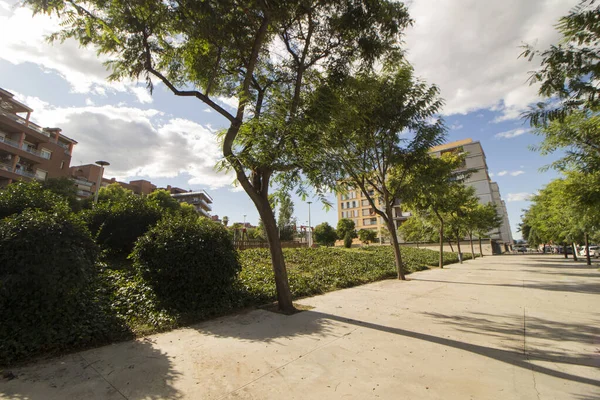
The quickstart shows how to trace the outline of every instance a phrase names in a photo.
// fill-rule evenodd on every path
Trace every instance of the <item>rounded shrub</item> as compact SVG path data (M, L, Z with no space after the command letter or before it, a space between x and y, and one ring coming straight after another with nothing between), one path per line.
M94 342L108 329L106 321L98 316L93 289L96 273L95 263L98 255L98 250L85 225L73 216L26 210L19 215L10 216L0 221L0 322L0 363L5 363L43 352L48 352Z
M67 213L70 211L68 203L65 199L49 190L45 190L41 184L35 181L26 182L18 181L0 190L0 219L11 215L20 213L28 209L34 209L43 211Z
M344 247L347 248L352 248L353 236L351 233L346 233L343 240L344 240Z
M219 303L232 288L240 269L236 251L229 233L222 225L204 218L195 218L175 217L162 220L137 241L131 256L134 261L134 265L144 279L152 286L157 297L163 306L169 309L187 312L222 308Z
M99 246L103 249L115 254L129 254L132 250L137 239L145 233L148 229L159 221L161 217L161 210L155 205L143 198L132 195L117 200L98 203L94 208L85 212L84 217Z

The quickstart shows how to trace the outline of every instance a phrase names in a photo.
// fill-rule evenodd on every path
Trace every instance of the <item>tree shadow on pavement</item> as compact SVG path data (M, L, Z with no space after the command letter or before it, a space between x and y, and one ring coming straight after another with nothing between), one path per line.
M578 353L572 350L566 351L560 351L554 347L546 346L540 350L539 341L553 341L562 345L569 342L578 344L593 345L597 344L600 334L599 321L583 324L562 322L529 316L525 315L525 323L523 315L512 315L503 316L480 313L470 312L468 316L462 315L450 315L426 312L422 314L437 320L446 327L450 326L459 332L499 338L505 343L518 343L517 346L507 347L517 352L524 350L530 359L534 359L564 363L596 368L600 367L600 358L590 353Z
M331 340L350 335L357 329L369 329L441 345L475 354L531 371L570 381L584 384L600 386L600 380L579 376L555 369L534 364L529 361L522 351L500 349L413 331L374 323L341 316L313 311L305 311L291 316L285 316L278 314L274 314L269 325L273 330L261 326L261 320L243 325L237 324L227 321L228 326L222 328L217 325L210 324L196 327L201 333L229 337L252 341L268 342L306 335L317 335L323 337L328 335ZM539 355L539 359L561 362L557 357L549 351ZM265 311L257 311L261 313L268 313ZM340 325L346 329L340 330ZM331 329L336 326L335 330Z
M27 400L90 399L117 399L140 400L178 399L182 397L181 393L172 386L180 374L173 369L173 363L166 354L155 348L150 339L125 342L90 350L40 362L28 366L12 369L5 369L0 377L0 398Z

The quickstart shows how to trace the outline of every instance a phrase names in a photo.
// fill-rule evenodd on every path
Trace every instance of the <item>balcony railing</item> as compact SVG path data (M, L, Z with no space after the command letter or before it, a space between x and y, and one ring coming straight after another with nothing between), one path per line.
M74 181L75 183L80 185L85 186L91 187L93 184L93 182L92 182L78 178L75 178Z
M19 146L19 142L9 138L5 137L0 137L0 142L2 142L8 145L16 148L21 149L29 153L45 159L50 159L50 154L44 153L39 150L32 148L25 144L21 146Z
M51 137L49 133L45 131L40 127L31 122L27 122L27 120L19 116L20 115L13 114L4 110L0 107L0 115L4 116L20 124L24 125L33 130L47 137Z
M6 144L16 148L20 148L18 141L16 141L7 137L0 137L0 142L2 142Z
M77 195L83 197L88 197L92 195L92 193L88 191L81 190L77 190Z
M64 149L65 154L70 155L71 155L69 148L69 145L62 143L55 139L51 139L51 142L56 144L60 146Z
M50 154L44 153L43 153L39 150L30 147L25 144L23 144L22 149L23 150L29 153L45 159L50 159Z
M27 177L32 178L36 178L36 177L35 173L23 170L24 169L20 168L14 171L14 173Z

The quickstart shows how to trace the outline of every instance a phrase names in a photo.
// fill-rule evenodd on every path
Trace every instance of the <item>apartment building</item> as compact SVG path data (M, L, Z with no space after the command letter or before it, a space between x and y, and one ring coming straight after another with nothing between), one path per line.
M91 164L75 166L70 168L70 174L76 185L78 197L81 199L93 196L96 189L96 183L102 172L102 168L99 165ZM198 213L202 215L210 218L211 216L213 198L205 191L193 191L169 186L165 189L170 192L172 197L181 203L187 203L193 206ZM146 180L134 180L127 183L118 181L114 178L109 179L102 177L100 187L105 187L111 184L116 183L138 195L147 195L157 190L157 186Z
M480 143L469 138L434 147L429 151L432 156L439 157L446 152L465 153L465 161L462 167L457 172L470 170L474 171L465 183L474 188L481 204L486 204L491 202L495 204L503 222L500 228L489 233L491 238L506 244L512 244L512 236L505 204L501 198L498 185L490 180L485 154ZM346 194L337 196L338 210L338 219L345 218L353 220L357 229L371 229L378 231L378 237L382 237L382 229L387 228L383 219L374 212L367 199L360 190L350 190ZM394 208L394 222L397 228L411 216L410 212L403 211L400 202L396 201Z
M171 196L181 203L187 203L193 206L199 214L204 215L202 216L210 217L210 213L212 210L211 204L213 203L212 197L205 191L189 191L179 188L175 187L167 186L167 190L170 190Z
M474 188L481 204L494 203L498 212L502 219L502 224L500 228L493 231L489 232L491 238L508 245L512 244L512 234L505 204L501 197L498 184L490 179L484 151L479 141L474 141L469 138L463 140L457 141L434 147L429 151L433 156L440 157L446 153L459 153L465 155L465 161L462 167L456 171L458 172L470 170L473 171L469 178L464 183Z
M382 230L388 228L381 217L375 213L368 200L361 190L349 190L346 194L338 195L338 219L346 218L354 221L357 230L366 229L377 231L379 237L383 237ZM397 229L406 219L410 217L410 213L403 211L399 201L396 201L393 212L394 223ZM370 195L374 197L374 191L371 191Z
M69 166L74 145L78 143L62 134L60 128L43 128L31 121L31 115L34 110L15 99L12 93L0 88L0 187L6 186L16 180L27 180L36 179L42 181L48 178L69 177Z
M88 164L75 166L70 168L70 175L77 186L78 191L77 194L79 198L86 198L94 195L98 178L102 172L102 167L95 164ZM138 195L148 195L158 188L157 186L146 180L138 180L130 181L129 183L118 181L114 178L106 178L102 177L100 187L105 187L111 184L116 183Z

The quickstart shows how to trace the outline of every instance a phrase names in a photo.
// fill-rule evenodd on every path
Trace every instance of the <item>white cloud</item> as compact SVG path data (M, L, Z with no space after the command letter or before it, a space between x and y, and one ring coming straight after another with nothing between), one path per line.
M143 103L152 103L153 99L147 88L138 86L134 87L130 88L130 89L137 98L138 102Z
M138 87L136 82L129 80L118 82L110 82L106 80L109 74L103 63L108 60L108 56L98 56L95 49L91 47L82 47L74 40L70 39L62 43L49 44L46 40L46 36L60 29L59 19L43 14L39 14L32 18L32 9L14 4L10 5L3 1L0 5L0 21L0 58L16 65L31 63L38 65L43 71L56 73L69 83L73 92L78 93L92 93L98 95L105 95L107 90L115 92L128 92L137 97L138 101L145 103L151 102L151 98L147 92L143 93L142 88Z
M208 107L204 109L203 108L203 112L210 113L212 112L212 109Z
M511 130L502 132L495 134L496 139L497 138L501 138L508 139L516 137L524 134L530 131L530 129L522 128L518 128Z
M508 175L513 176L513 177L521 175L525 173L525 171L521 170L511 171L503 170L499 172L498 171L495 175L494 173L489 173L490 178L491 177L495 176L502 177Z
M495 108L503 114L498 120L519 118L520 112L537 99L537 88L527 85L528 72L539 64L518 57L522 50L520 46L527 42L543 50L560 38L554 27L559 17L567 13L571 7L577 4L579 0L414 0L408 9L415 23L407 32L406 39L409 60L414 64L416 73L440 87L442 96L446 101L444 115L462 114L481 109Z
M451 131L452 130L459 130L463 128L463 125L458 123L455 123L450 126Z
M59 126L65 135L78 141L73 153L72 165L92 163L98 159L105 159L111 163L106 172L108 176L120 179L138 176L153 178L174 178L181 174L186 174L190 176L188 183L207 186L212 189L223 187L230 187L234 179L234 174L214 171L214 166L221 157L221 150L213 131L207 127L186 119L173 118L157 110L114 106L55 107L36 97L28 97L13 92L19 100L31 106L35 104L32 120L42 126Z
M94 101L92 99L88 98L85 99L85 103L87 106L91 106L95 105Z
M521 192L517 193L509 193L507 196L507 202L512 202L529 201L533 194L525 192Z

